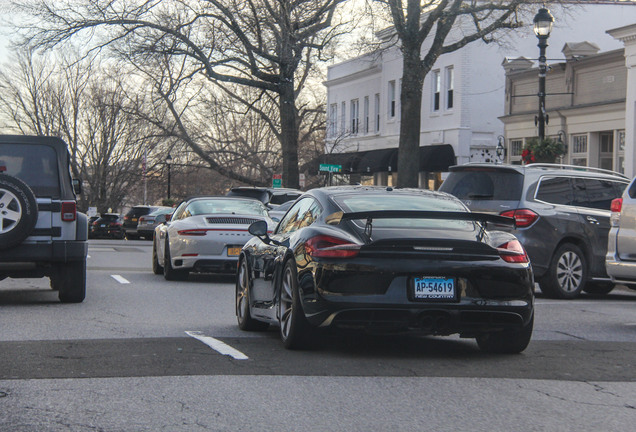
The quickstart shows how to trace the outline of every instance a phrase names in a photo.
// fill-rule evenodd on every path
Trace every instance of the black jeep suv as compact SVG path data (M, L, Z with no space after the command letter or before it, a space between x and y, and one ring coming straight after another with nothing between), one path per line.
M440 189L461 199L472 211L492 213L513 217L516 221L516 229L512 231L526 249L533 267L535 278L539 283L542 292L549 297L568 299L576 298L582 291L595 294L607 294L615 287L606 272L605 263L610 225L611 201L622 194L628 183L628 178L615 172L595 168L554 164L506 165L482 164L468 164L450 167L450 172Z
M52 137L16 136L0 136L0 280L10 277L15 278L32 278L49 277L53 289L58 291L60 302L71 303L82 302L85 297L88 224L86 215L77 211L75 193L80 193L80 182L71 178L69 167L69 155L67 146L61 139Z

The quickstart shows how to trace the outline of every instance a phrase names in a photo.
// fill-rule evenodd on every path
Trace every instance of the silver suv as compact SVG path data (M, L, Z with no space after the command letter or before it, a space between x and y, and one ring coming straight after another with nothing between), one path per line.
M621 197L613 200L611 204L611 226L608 238L608 243L606 259L606 270L613 282L624 284L633 289L636 289L636 177L630 184Z
M69 170L69 156L67 145L60 139L52 137L12 136L0 136L0 280L10 277L15 278L34 278L49 277L53 289L58 291L59 300L66 303L76 303L84 301L86 286L86 269L88 225L86 215L77 212L75 193L79 193L81 188L79 181L72 179Z
M568 299L577 297L582 291L598 294L607 294L615 287L605 271L605 259L610 221L610 206L613 199L620 197L629 182L627 178L615 172L585 167L550 164L510 165L469 164L450 167L450 172L440 189L459 198L473 211L494 213L515 218L517 227L512 231L522 243L530 257L536 279L545 295L550 297Z

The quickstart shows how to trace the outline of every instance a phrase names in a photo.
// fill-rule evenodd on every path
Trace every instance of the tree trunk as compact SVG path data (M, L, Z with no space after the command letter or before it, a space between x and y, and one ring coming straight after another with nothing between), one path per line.
M419 154L421 112L423 79L424 75L418 49L410 49L406 46L403 50L403 74L401 86L400 139L398 158L398 176L397 187L418 187L418 176L420 163Z
M284 79L280 86L279 98L280 102L281 140L283 167L283 187L299 188L298 146L298 138L299 134L298 127L298 122L295 104L294 85L293 79Z

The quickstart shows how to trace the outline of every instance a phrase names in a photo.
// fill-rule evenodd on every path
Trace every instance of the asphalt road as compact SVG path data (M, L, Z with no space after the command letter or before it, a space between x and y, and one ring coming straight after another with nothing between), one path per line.
M633 431L636 420L636 292L620 287L604 298L587 296L575 301L554 301L538 296L533 340L524 354L509 356L481 354L473 340L457 338L370 337L357 334L328 336L318 348L310 351L287 351L281 346L276 327L259 334L238 331L233 309L234 289L232 276L199 275L186 282L168 282L150 271L151 241L90 241L87 299L81 305L61 305L45 278L0 281L0 431L273 431L384 431L388 430L529 431Z

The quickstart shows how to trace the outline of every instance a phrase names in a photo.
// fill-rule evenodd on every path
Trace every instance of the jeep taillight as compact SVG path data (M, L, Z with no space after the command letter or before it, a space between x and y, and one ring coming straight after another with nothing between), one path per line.
M514 218L516 226L516 228L526 228L532 225L539 217L539 215L533 211L528 209L518 209L501 212L499 215Z
M623 199L621 198L616 198L611 201L611 205L610 209L611 211L610 220L611 226L615 227L619 226L620 220L620 215L622 208Z
M69 202L62 202L61 207L61 217L62 221L68 222L72 222L76 220L76 203L73 201Z

